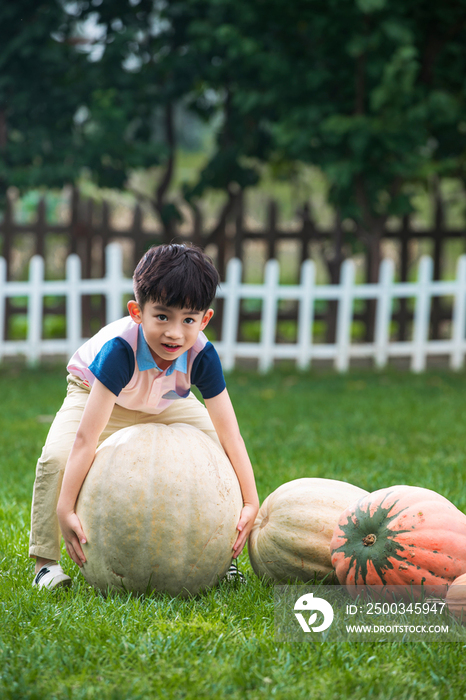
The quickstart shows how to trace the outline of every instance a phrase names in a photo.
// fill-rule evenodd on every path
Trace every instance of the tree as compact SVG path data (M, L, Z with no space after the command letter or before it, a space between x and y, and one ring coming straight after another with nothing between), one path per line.
M100 46L101 58L94 64L100 88L91 93L80 128L88 157L88 164L98 183L103 184L105 180L100 160L112 165L114 176L120 164L122 181L128 176L128 159L114 157L113 150L120 140L117 135L131 131L133 143L139 147L146 160L152 155L152 165L159 164L163 173L151 193L134 191L135 196L147 200L160 219L167 241L174 236L181 214L177 199L169 196L169 188L173 177L178 141L174 115L179 105L206 122L218 115L221 122L215 151L195 183L183 188L182 196L196 213L199 200L207 189L214 188L226 192L225 204L220 214L217 228L221 227L234 206L241 191L259 180L258 169L244 162L243 156L252 154L263 161L267 161L270 138L265 130L249 128L255 118L250 109L246 114L237 108L234 97L237 67L218 70L209 33L218 29L215 16L207 17L196 2L148 2L130 3L126 0L117 0L111 3L102 3L97 9L84 1L76 4L75 35L90 17L101 33L94 46ZM115 129L111 139L106 138L109 125ZM109 105L114 110L117 120L109 114ZM205 26L200 20L202 15L208 20ZM240 47L243 39L237 37Z
M230 84L232 111L239 124L268 136L267 158L279 164L297 161L318 165L326 175L330 186L330 198L341 218L353 221L357 237L369 252L369 281L377 281L380 259L380 240L388 218L413 212L410 186L438 175L465 178L466 134L466 86L464 79L466 64L466 1L449 0L440 6L421 0L407 4L399 0L306 0L261 2L193 0L196 18L191 30L193 36L202 38L216 72L210 71L210 84L220 91L222 84ZM342 240L341 227L336 226L335 252L327 261L333 282L338 282ZM243 138L240 156L261 157L255 146ZM374 318L375 303L370 303L369 337Z
M370 279L374 280L378 271L380 237L388 217L411 212L409 185L436 175L464 177L466 145L466 93L465 82L466 0L446 0L441 7L424 0L336 0L197 0L114 0L111 4L76 0L67 14L52 0L44 0L46 23L40 15L53 63L60 61L65 71L50 70L45 53L37 60L54 90L59 111L51 120L51 106L44 98L43 79L37 78L37 87L28 85L24 69L16 82L42 106L43 132L58 143L52 150L50 183L86 162L98 183L122 187L131 169L160 164L163 173L153 192L143 193L159 216L168 238L173 237L181 211L168 192L175 165L177 138L174 115L179 104L206 121L215 117L219 124L213 153L193 184L184 188L183 195L194 210L209 187L227 193L220 224L232 209L240 191L258 182L261 163L272 163L277 169L298 161L320 166L329 181L331 200L343 219L353 220L356 233L372 254ZM20 134L27 133L28 121L23 98L22 107L9 108L9 124L21 123ZM21 183L21 170L13 158L16 149L13 126L7 149L11 171ZM40 155L37 168L26 168L29 183L44 176ZM8 64L9 90L13 95L16 73L12 64ZM33 3L21 0L31 17L38 15ZM26 34L17 46L28 47Z
M251 132L266 135L265 157L279 162L302 161L321 167L330 182L330 198L343 217L355 221L358 234L372 253L371 280L378 274L380 236L388 217L413 211L407 186L434 173L464 177L466 148L466 90L464 80L466 65L466 1L450 0L440 6L421 0L407 4L399 0L306 0L262 2L194 0L177 5L190 5L196 18L189 31L194 42L201 43L209 59L206 80L216 91L228 90L230 109L243 130L243 139L237 136L238 160L245 156L262 158L257 140L244 138ZM216 152L222 153L221 137Z
M17 0L13 3L3 3L0 8L0 208L5 200L7 187L14 185L22 191L35 187L60 187L77 179L83 167L90 167L102 185L123 187L129 168L148 167L156 163L160 147L154 148L145 132L128 120L131 111L137 113L132 103L137 99L141 112L147 109L131 82L131 75L123 70L115 73L116 81L101 80L107 57L98 62L89 50L95 43L76 32L76 13L80 13L76 5L63 5L57 0ZM90 109L94 119L89 120Z
M79 96L72 86L81 84L83 66L76 56L72 46L61 44L52 37L53 33L61 31L66 15L55 0L45 0L39 3L32 0L19 0L13 3L3 3L0 7L0 205L4 201L7 187L14 184L21 189L29 187L61 185L65 179L73 179L76 171L74 156L70 147L73 129L73 116L79 104Z
M273 128L277 145L290 155L319 165L327 175L331 186L331 199L343 214L356 222L359 234L372 254L371 282L376 279L379 263L379 241L387 217L412 212L407 184L418 181L432 172L457 175L464 170L466 139L460 128L466 111L464 78L466 56L463 49L466 36L466 2L449 2L440 7L422 0L407 5L396 0L358 0L358 2L328 3L320 15L314 2L306 26L306 43L311 49L305 64L318 67L315 76L308 70L303 96L291 89L285 102L292 108L282 112ZM283 53L289 56L290 43L282 40ZM331 16L338 19L339 30L328 22Z

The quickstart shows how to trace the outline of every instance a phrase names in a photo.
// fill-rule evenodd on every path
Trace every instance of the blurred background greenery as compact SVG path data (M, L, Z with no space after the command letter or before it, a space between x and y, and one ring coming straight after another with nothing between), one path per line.
M4 202L9 188L22 195L32 189L58 188L77 182L96 196L96 187L120 191L145 202L169 235L183 216L183 206L232 208L239 191L252 190L252 211L261 206L261 193L280 197L284 219L293 219L297 206L311 196L318 221L328 223L334 209L357 224L362 237L376 241L387 218L423 209L423 194L439 186L455 204L450 215L456 224L463 224L466 141L466 0L447 0L440 5L426 0L296 0L291 3L286 0L112 0L18 0L0 7L0 200ZM31 201L26 198L21 203L25 213Z

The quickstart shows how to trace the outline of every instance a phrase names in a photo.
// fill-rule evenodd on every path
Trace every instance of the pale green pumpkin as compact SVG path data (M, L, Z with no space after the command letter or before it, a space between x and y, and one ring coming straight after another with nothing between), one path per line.
M237 535L236 527L242 506L240 487L235 473L226 455L214 441L199 430L182 424L172 426L145 424L122 429L104 441L98 449L92 466L82 486L77 505L77 513L89 542L83 546L87 561L82 570L85 579L96 588L105 591L109 588L145 593L154 590L176 595L195 594L217 583L227 571L232 557L232 547Z
M332 574L330 543L335 527L342 512L351 504L368 493L358 487L342 481L319 478L300 478L282 485L266 498L261 507L250 535L248 547L251 564L256 574L276 582L284 582L297 579L305 582L321 579Z

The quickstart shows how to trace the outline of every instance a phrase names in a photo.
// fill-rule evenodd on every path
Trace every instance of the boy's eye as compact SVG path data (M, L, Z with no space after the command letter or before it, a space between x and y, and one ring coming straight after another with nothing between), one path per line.
M161 321L165 321L167 320L167 316L164 314L158 314L156 317L157 319Z
M184 321L185 323L190 324L194 323L194 319L192 318L186 318Z

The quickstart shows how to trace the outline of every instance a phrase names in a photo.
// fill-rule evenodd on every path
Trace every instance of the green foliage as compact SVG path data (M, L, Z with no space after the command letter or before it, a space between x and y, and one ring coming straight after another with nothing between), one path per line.
M151 698L191 699L228 697L238 700L273 697L282 700L373 698L379 700L456 700L465 696L464 649L458 644L355 643L350 641L309 648L306 644L278 643L274 640L273 589L255 577L244 553L239 564L249 579L246 586L224 584L203 595L185 601L161 595L137 598L117 595L103 596L90 589L65 555L64 566L74 579L73 589L50 594L31 589L32 563L27 558L28 521L35 462L66 387L64 370L5 367L0 372L1 393L0 468L0 618L0 696L6 700L28 699L83 700L133 700ZM369 490L405 482L438 490L464 511L466 507L464 467L464 399L466 375L438 372L417 376L391 371L380 373L353 372L347 375L286 372L278 369L266 377L238 371L226 379L255 468L261 500L281 484L296 477L313 476L347 480Z
M58 41L51 35L61 31L66 16L58 0L45 0L40 3L25 0L18 2L1 4L0 11L0 207L8 186L14 185L21 189L32 187L58 186L75 177L77 163L71 147L73 138L73 116L80 103L85 77L84 66L72 47L64 41Z
M278 172L292 173L296 163L316 165L326 174L332 204L346 217L354 219L362 233L372 235L390 215L398 216L413 210L412 187L437 175L464 179L466 158L465 15L466 0L448 0L440 6L427 0L350 0L273 0L172 0L168 2L115 0L111 3L81 1L63 5L57 0L36 3L20 0L0 8L0 177L4 188L11 183L21 188L58 184L77 177L85 165L98 185L123 188L131 171L157 165L165 170L151 193L139 193L150 200L166 229L181 217L177 202L166 194L174 172L176 147L180 140L176 114L180 110L216 127L211 153L193 181L181 187L184 198L194 206L211 189L229 193L230 203L236 192L257 184L263 163L271 163Z
M464 25L460 19L465 8L463 3L452 4L445 15L434 5L423 2L411 3L408 12L404 3L393 1L389 3L290 3L283 20L283 27L291 27L291 16L302 28L306 41L292 43L286 31L277 35L273 53L283 59L280 63L284 75L290 75L293 67L300 80L277 86L284 98L276 120L271 126L277 145L292 157L320 165L331 183L331 198L345 216L355 218L367 231L378 218L410 211L411 206L402 186L420 179L429 167L431 173L445 166L447 157L452 171L463 172L466 141L459 134L460 115L465 113L465 91L461 76L464 66L459 48Z
M22 191L31 188L59 187L66 183L75 181L84 167L90 168L101 185L123 187L129 168L144 167L157 163L158 153L145 134L138 134L134 121L147 106L129 72L115 71L115 79L103 78L106 70L111 72L105 56L99 63L88 59L90 40L80 36L75 24L79 3L74 6L63 4L58 0L48 0L38 3L25 0L12 3L3 3L0 10L0 207L3 203L7 186L15 186ZM110 52L107 59L114 60L116 55Z

